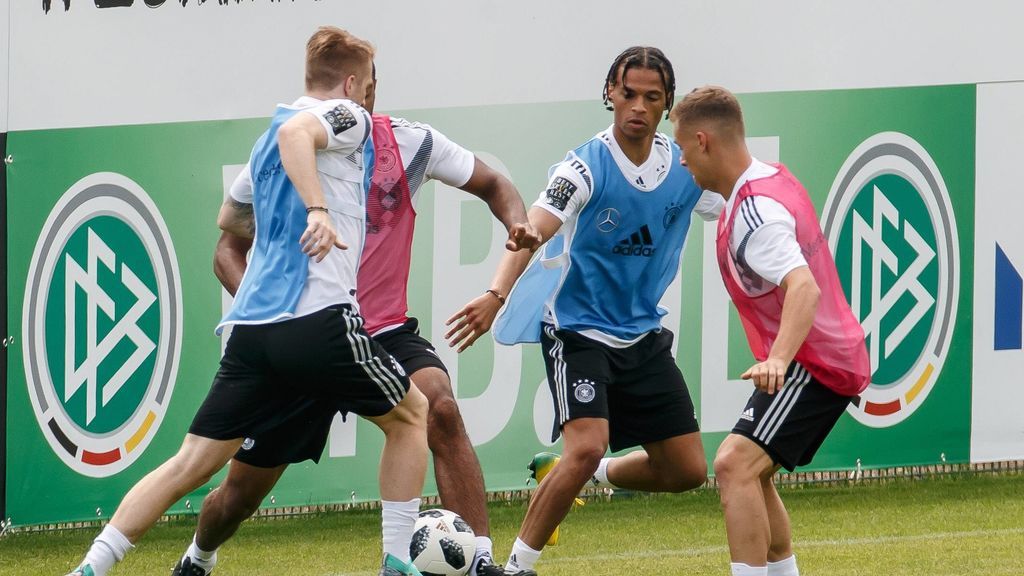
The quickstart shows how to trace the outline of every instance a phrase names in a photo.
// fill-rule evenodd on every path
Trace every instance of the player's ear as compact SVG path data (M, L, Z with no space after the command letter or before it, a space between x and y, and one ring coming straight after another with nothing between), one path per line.
M346 77L344 83L345 95L350 99L355 96L355 92L357 77L354 75L350 75Z
M699 148L701 151L706 153L708 149L708 133L701 131L696 132Z

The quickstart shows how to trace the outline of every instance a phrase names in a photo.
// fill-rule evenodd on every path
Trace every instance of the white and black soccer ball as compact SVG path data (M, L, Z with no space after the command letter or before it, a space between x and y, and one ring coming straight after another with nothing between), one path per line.
M475 535L471 527L456 513L442 509L430 509L419 512L410 546L410 554L414 564L424 576L463 576L467 573L473 560L476 548Z

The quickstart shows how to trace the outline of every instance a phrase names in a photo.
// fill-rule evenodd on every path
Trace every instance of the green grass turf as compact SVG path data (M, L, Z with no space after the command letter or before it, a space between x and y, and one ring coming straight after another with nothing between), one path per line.
M959 475L947 477L832 487L817 486L783 487L780 492L791 514L796 549L802 575L1024 575L1024 475ZM681 495L627 495L608 501L593 501L573 511L562 527L562 543L546 550L537 568L541 576L587 575L728 575L728 552L716 491L703 490ZM259 519L245 523L237 536L222 548L215 576L251 575L374 576L379 558L379 512L352 511L279 519ZM0 575L62 575L79 561L96 529L41 533L15 533L0 539ZM186 519L158 525L111 575L165 575L190 541L195 522ZM504 560L525 510L524 502L491 504L490 511L498 560Z

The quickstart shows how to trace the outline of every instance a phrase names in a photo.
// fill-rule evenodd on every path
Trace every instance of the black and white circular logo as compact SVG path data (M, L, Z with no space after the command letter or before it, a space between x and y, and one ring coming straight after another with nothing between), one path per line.
M582 379L573 384L575 397L579 402L588 403L592 401L596 396L596 392L592 381L586 379Z
M55 204L38 236L29 269L25 293L22 334L26 344L23 355L29 394L38 423L50 446L68 467L83 475L101 479L119 473L143 454L162 423L174 387L182 341L182 292L176 254L163 218L151 198L137 183L118 173L96 173L77 181Z

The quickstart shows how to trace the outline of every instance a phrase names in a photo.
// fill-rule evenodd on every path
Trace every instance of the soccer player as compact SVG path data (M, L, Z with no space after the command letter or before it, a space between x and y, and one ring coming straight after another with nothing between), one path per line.
M384 557L381 576L419 575L407 558L426 468L426 400L392 358L367 336L354 297L358 257L362 250L365 222L363 147L371 131L370 115L360 106L371 83L372 45L336 27L317 29L306 46L306 94L291 105L279 105L268 130L257 142L250 157L256 237L253 258L233 306L219 326L234 325L219 371L177 454L141 480L127 494L72 576L104 576L175 501L208 481L233 456L246 437L254 437L288 419L312 395L337 410L354 412L372 420L386 435L380 466Z
M530 575L543 547L591 477L603 484L638 490L681 492L704 484L707 466L692 402L671 350L674 335L661 325L658 303L676 274L692 211L714 220L724 202L713 193L703 194L679 160L679 150L656 126L672 104L675 80L670 62L657 47L631 47L616 57L603 84L603 99L614 113L613 124L573 151L552 169L548 186L528 212L529 220L545 242L557 233L561 241L548 244L546 257L532 266L509 298L509 321L523 324L523 334L505 336L498 330L499 341L541 341L555 412L552 440L564 437L564 454L536 490L505 568L506 574ZM490 328L511 287L528 266L529 253L506 252L489 289L449 319L448 343L463 350ZM603 457L610 446L615 451L639 445L646 449L613 459Z
M461 418L446 369L430 343L419 335L417 319L408 317L407 288L418 192L428 179L435 179L485 199L495 217L509 229L511 248L536 248L540 238L526 223L526 211L518 191L511 182L431 126L376 114L372 116L375 165L367 203L367 234L357 278L357 297L367 333L395 358L428 400L427 438L434 460L436 481L443 506L456 512L471 525L478 539L470 574L474 576L498 576L504 571L493 563L482 471ZM216 551L257 508L289 465L307 459L320 460L336 409L312 399L306 407L280 426L254 439L235 455L225 481L204 500L194 541L172 572L172 576L206 576L216 563ZM246 269L246 253L251 245L250 223L245 217L252 199L252 184L249 170L243 170L231 189L224 211L232 214L233 231L223 233L215 255L215 271L227 290L234 295ZM372 113L375 98L376 76L364 106Z
M807 192L785 166L767 164L752 158L746 147L742 111L736 98L725 88L706 86L689 93L671 112L676 141L683 151L683 161L701 188L718 192L728 201L718 225L717 256L724 284L739 312L756 363L741 376L752 381L755 388L731 434L721 444L714 463L724 513L734 576L797 576L799 572L792 549L789 517L771 478L782 467L791 470L810 461L851 400L868 386L870 373L863 331L847 305L832 257Z

